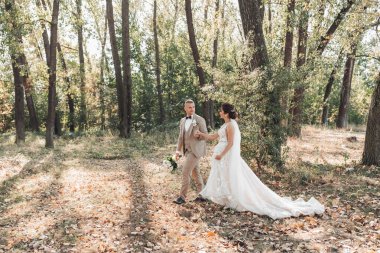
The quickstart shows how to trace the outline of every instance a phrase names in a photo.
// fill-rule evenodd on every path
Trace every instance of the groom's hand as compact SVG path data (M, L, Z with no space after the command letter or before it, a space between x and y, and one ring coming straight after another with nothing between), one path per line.
M201 136L201 132L198 130L196 130L194 134L195 137L198 138Z

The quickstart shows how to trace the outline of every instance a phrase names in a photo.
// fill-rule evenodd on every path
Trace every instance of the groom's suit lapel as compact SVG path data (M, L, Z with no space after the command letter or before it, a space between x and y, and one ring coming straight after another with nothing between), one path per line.
M191 133L193 128L193 121L197 120L195 119L196 115L194 114L191 120L191 123L189 128L187 132L186 133L187 136L190 136Z
M185 126L186 118L183 118L182 122L181 123L181 132L182 136L185 136L186 130L185 131Z

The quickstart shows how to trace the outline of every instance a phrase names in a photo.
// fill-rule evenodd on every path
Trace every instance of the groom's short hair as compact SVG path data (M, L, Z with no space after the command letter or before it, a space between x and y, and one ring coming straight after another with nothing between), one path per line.
M193 100L191 99L187 99L184 104L186 105L187 104L191 104L189 103L194 104L195 104Z

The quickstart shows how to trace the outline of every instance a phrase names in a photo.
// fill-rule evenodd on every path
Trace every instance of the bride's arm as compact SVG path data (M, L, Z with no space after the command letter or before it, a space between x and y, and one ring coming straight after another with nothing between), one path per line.
M215 159L218 160L222 159L223 156L232 148L234 139L234 129L231 123L229 123L226 128L227 136L227 145L223 151L218 155L215 156Z
M217 139L219 137L218 134L219 133L209 134L203 133L199 131L198 132L197 130L196 135L202 136L201 137L204 139L208 141L212 141Z

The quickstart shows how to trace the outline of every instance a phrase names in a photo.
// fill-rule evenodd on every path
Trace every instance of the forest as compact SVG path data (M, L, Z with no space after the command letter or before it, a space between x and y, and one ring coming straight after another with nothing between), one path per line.
M0 0L0 252L82 252L85 248L92 252L376 252L380 249L380 208L380 0L52 0ZM200 204L190 203L173 209L171 201L180 187L181 179L180 170L170 172L161 162L175 153L180 119L184 117L184 103L188 98L195 101L196 113L204 118L209 132L216 132L223 123L218 114L221 105L226 102L233 104L238 112L238 121L242 136L241 151L243 157L263 182L282 194L294 197L318 196L327 208L322 216L274 220L247 212L239 213L208 202ZM202 175L206 180L210 167L210 156L201 160ZM212 153L212 142L207 149Z

